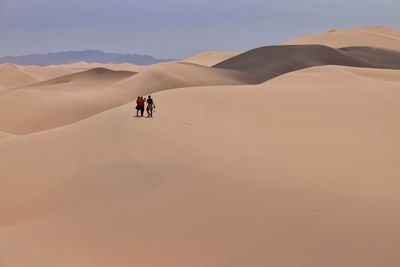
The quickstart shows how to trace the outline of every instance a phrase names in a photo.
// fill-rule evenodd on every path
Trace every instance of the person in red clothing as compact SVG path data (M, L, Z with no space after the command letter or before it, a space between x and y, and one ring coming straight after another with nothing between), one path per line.
M136 101L136 105L135 109L137 110L136 113L136 117L139 117L139 114L141 110L140 103L140 101L142 97L138 96Z
M146 98L140 97L139 104L140 109L141 117L143 117L145 108Z

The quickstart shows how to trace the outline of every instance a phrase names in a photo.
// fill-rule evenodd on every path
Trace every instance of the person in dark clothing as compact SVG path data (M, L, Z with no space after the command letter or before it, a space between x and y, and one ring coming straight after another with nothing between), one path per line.
M147 113L147 117L153 117L153 111L155 108L155 106L154 101L150 95L149 94L147 101L147 107L146 109Z

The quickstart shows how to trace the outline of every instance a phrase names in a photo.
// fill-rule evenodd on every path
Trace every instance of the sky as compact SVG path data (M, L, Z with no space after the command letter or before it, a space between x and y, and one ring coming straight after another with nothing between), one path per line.
M226 0L114 0L110 1L100 0L0 0L0 56L91 49L102 50L107 52L147 54L160 58L181 58L204 51L214 50L237 50L244 51L261 46L279 44L287 40L306 34L323 32L333 28L349 28L379 25L400 28L400 0Z

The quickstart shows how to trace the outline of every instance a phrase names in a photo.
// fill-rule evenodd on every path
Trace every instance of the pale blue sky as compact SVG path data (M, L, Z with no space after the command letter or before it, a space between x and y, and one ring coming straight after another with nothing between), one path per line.
M0 56L73 50L97 49L109 52L136 53L149 54L157 57L170 58L178 58L208 50L246 50L265 45L277 44L300 35L319 32L334 28L347 28L376 25L383 25L400 28L400 0L337 0L333 1L321 0L160 0L115 0L111 1L99 0L0 0Z

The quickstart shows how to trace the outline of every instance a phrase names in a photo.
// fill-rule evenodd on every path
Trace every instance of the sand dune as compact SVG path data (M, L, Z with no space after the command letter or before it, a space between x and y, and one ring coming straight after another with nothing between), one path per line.
M55 68L49 67L29 66L18 66L22 69L27 73L34 77L39 81L44 81L71 74L76 73L82 71L81 69L78 69L66 67L65 68L59 67L53 67Z
M61 126L75 122L116 106L117 105L128 102L130 99L115 93L110 86L135 74L134 72L120 71L113 71L102 68L98 68L57 78L20 89L8 90L0 92L0 129L4 132L16 134L25 134Z
M395 50L400 50L400 30L383 27L369 27L365 28L342 30L334 29L321 34L303 36L289 41L285 42L286 45L315 44L320 44L336 48L354 46L369 46Z
M262 73L266 75L266 80L282 74L297 70L315 66L328 65L336 65L373 68L396 69L400 69L400 52L382 49L366 47L353 47L336 49L320 45L290 45L288 46L271 46L254 49L229 59L214 66L217 68L231 69L256 73Z
M51 65L46 67L34 66L18 66L22 69L27 73L28 73L40 81L44 81L55 78L88 70L96 68L105 68L110 70L119 71L125 71L138 72L148 67L149 66L138 66L131 64L126 63L124 64L103 64L97 63L77 62L77 63L57 65Z
M106 68L111 70L120 71L128 71L139 72L140 70L148 68L150 66L142 65L136 65L128 63L114 64L92 63L82 61L80 62L73 63L69 64L51 65L50 65L45 68L54 69L70 69L84 71L82 70L87 70L95 68Z
M174 267L178 266L241 267L290 266L399 267L398 234L400 216L396 211L399 205L399 149L400 76L398 70L379 70L324 66L297 71L256 86L207 86L164 91L154 94L159 109L154 120L134 119L130 103L69 126L0 142L0 167L3 177L0 181L0 261L3 266L87 266L153 266Z
M391 67L397 67L399 53L380 49L363 47L353 47L336 50L328 47L311 45L312 46L285 46L260 48L247 52L216 65L217 69L188 63L163 63L142 69L139 74L127 71L114 71L103 68L96 68L44 81L22 89L14 90L3 90L0 94L0 131L16 134L25 134L45 130L70 124L131 101L139 95L144 95L168 89L196 86L256 84L288 72L317 65L332 64L356 66ZM15 65L15 72L20 69ZM66 69L66 66L58 68Z
M0 95L0 131L16 134L26 134L62 126L73 123L114 107L134 100L139 95L143 95L163 90L181 87L197 86L237 84L241 85L246 84L258 83L264 80L263 76L235 71L217 69L186 63L167 63L156 65L130 78L135 73L129 72L113 71L102 68L98 68L57 78L18 90L4 91Z
M209 52L205 52L186 58L181 61L184 62L192 63L200 65L209 66L209 67L217 64L230 58L238 55L242 53L243 52L235 51L207 51Z
M107 87L127 78L131 77L136 74L135 72L125 71L114 71L109 69L103 68L96 68L60 77L45 81L31 86L33 88L38 88L53 91L59 89L69 91L77 91L82 92L88 90L99 89L99 87L103 88Z
M136 76L123 81L114 87L116 88L125 90L135 88L135 90L139 95L143 95L164 90L176 88L196 86L223 85L228 85L255 84L260 83L265 80L264 75L250 73L232 70L217 69L189 63L177 62L179 63L172 62L174 63L164 63L156 65L140 73Z
M38 82L39 80L34 77L20 68L20 67L13 64L0 64L0 89L6 89L24 86Z

